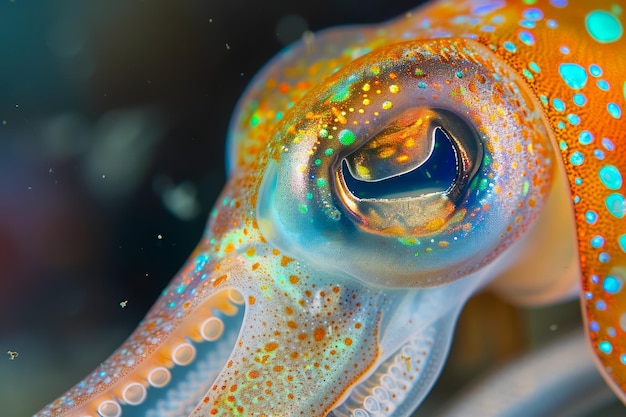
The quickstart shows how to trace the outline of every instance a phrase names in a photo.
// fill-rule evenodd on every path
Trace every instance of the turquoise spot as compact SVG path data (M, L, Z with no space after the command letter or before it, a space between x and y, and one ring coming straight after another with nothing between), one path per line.
M326 149L324 153L326 156L330 156L333 155L334 151L334 149L333 148L329 148L327 149Z
M626 201L623 195L618 193L614 193L608 196L607 196L605 200L605 204L608 210L614 217L618 218L622 218L626 213Z
M598 344L598 346L599 350L604 353L606 354L610 354L612 352L613 348L611 343L607 341L603 341Z
M548 28L553 29L557 27L558 25L556 21L552 19L548 19L546 23L547 23Z
M353 144L356 138L355 134L350 130L346 129L340 131L338 136L340 143L346 146Z
M536 62L530 62L529 65L528 65L531 70L536 73L540 73L540 68Z
M529 80L533 80L533 78L534 78L532 74L528 69L524 68L522 71L523 75Z
M518 37L521 41L523 43L528 46L531 46L535 44L535 39L533 35L530 32L526 31L520 31L518 35Z
M457 71L455 74L457 78L462 78L463 76L463 75L462 71Z
M585 25L590 36L599 43L607 43L614 42L621 38L623 31L620 21L612 14L603 10L594 10L585 17Z
M610 87L608 82L604 80L598 80L596 84L598 87L600 89L604 91L608 91Z
M565 141L561 140L559 143L559 147L561 150L565 150L568 149L567 143Z
M591 246L596 249L602 247L604 244L604 238L601 236L599 235L595 235L590 241Z
M618 190L622 185L622 177L620 172L615 166L611 165L607 165L602 167L599 171L599 177L602 182L608 189L613 190Z
M587 145L593 142L594 138L593 134L587 130L583 130L579 135L578 139L580 144L585 145Z
M565 123L563 121L559 121L557 124L557 128L561 130L565 129Z
M576 177L575 180L575 184L578 186L582 185L583 181L582 178L578 177Z
M557 98L553 98L552 100L552 104L556 111L561 112L565 110L565 105L563 101L561 99Z
M316 181L317 186L322 187L326 186L327 185L327 181L323 178L318 178Z
M607 105L607 109L609 113L613 118L617 119L621 118L621 110L620 106L615 103L610 103Z
M622 364L626 365L626 354L622 354L620 357L620 360Z
M564 82L571 88L575 90L580 89L584 87L587 81L588 76L586 70L581 66L577 64L571 63L566 63L559 66L559 73Z
M516 48L517 49L515 44L509 41L507 41L503 43L503 47L508 51L512 53L516 52Z
M418 84L418 88L422 89L426 88L426 84L423 82L419 82Z
M573 165L577 166L581 165L584 161L584 157L582 153L578 151L574 151L570 156L570 161Z
M626 252L626 234L624 234L618 237L618 243L620 247L623 252Z
M596 212L590 210L586 212L585 217L586 220L588 224L592 225L596 223L598 218L598 216Z
M308 200L312 200L313 198L314 197L312 192L308 192L306 195L306 197Z
M543 105L546 106L548 105L548 100L546 96L544 95L540 95L540 100Z
M574 114L568 114L566 117L569 123L576 126L576 125L580 124L580 118L578 115Z
M597 77L601 76L603 73L603 71L600 66L596 65L597 64L592 64L591 66L590 64L589 70L592 76Z
M586 103L586 98L583 94L577 93L575 95L574 93L573 99L574 103L578 106L584 106Z
M602 285L603 288L607 293L614 294L618 293L622 288L622 282L618 278L608 275L610 276L605 277L605 278Z

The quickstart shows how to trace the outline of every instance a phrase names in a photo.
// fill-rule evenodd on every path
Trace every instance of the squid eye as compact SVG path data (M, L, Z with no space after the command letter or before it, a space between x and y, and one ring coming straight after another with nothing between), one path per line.
M481 165L483 154L482 144L478 135L463 119L453 113L442 109L434 110L417 108L405 111L360 148L346 157L336 175L337 189L349 212L362 226L373 232L381 230L390 232L394 230L401 235L408 233L424 235L434 232L432 228L433 222L439 222L443 213L453 214L467 194L471 182ZM411 210L407 203L409 198L417 198L427 210ZM384 198L389 203L382 206L378 203ZM368 215L378 210L377 216L373 219Z
M269 166L261 179L257 201L257 217L264 236L284 251L323 270L345 274L372 285L390 287L428 287L459 279L492 261L526 230L539 213L550 189L553 167L551 141L541 108L523 80L482 45L472 40L437 40L401 43L378 49L342 68L309 93L286 114L273 133Z

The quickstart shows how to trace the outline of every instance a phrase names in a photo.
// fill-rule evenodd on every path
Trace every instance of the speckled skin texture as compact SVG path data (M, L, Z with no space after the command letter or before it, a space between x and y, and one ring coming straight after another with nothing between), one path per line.
M222 368L207 378L204 390L182 407L187 415L405 416L417 407L435 381L444 360L458 312L471 294L506 270L509 260L515 257L525 233L541 214L559 171L566 173L572 198L561 209L564 216L574 212L582 287L582 305L591 347L604 378L621 398L626 387L626 302L622 288L626 273L626 232L623 187L626 78L626 41L623 35L623 5L618 2L435 2L380 26L336 28L307 39L275 58L252 82L233 120L229 141L229 181L212 213L201 243L133 334L105 363L36 416L127 416L155 397L165 397L174 368L195 365L197 345L218 342L226 337L225 320L245 309L241 329L229 357L221 356ZM154 404L154 415L181 415ZM424 175L416 180L401 182L413 170ZM177 400L166 397L173 410Z

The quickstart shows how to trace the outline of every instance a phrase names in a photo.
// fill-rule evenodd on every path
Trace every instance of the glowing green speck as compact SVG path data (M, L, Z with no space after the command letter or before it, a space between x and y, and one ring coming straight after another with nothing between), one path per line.
M300 204L299 206L299 210L301 214L307 214L308 212L308 206L305 204Z
M350 84L346 84L339 86L337 90L330 99L331 102L341 102L346 100L350 95Z
M327 185L327 183L326 179L322 178L318 178L316 181L317 186L322 187L323 187Z
M330 156L333 155L334 151L334 149L333 148L329 148L327 149L326 149L324 153L326 156Z
M312 200L313 198L313 194L312 192L308 192L306 195L306 197L308 200Z
M314 161L314 165L316 166L320 166L322 164L322 160L321 159L317 159Z
M256 127L260 122L260 117L255 113L251 116L250 121L250 126L252 127Z
M340 143L346 146L353 144L356 138L354 133L351 130L345 129L341 131L340 131L338 135L338 136Z
M321 138L327 138L328 136L328 131L325 129L321 129L319 132L320 139Z
M524 196L526 196L528 193L530 186L529 182L526 179L523 183L522 191Z

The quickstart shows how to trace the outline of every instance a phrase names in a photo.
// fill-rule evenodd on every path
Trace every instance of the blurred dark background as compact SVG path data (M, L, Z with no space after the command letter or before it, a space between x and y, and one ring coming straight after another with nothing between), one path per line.
M206 216L224 183L224 143L231 114L247 83L266 61L305 30L314 31L338 24L379 22L402 14L420 1L354 0L303 2L276 0L261 3L249 1L165 0L0 0L0 355L0 402L3 416L29 416L62 393L105 359L131 332L194 247L203 230ZM549 312L539 309L516 309L491 295L484 295L472 301L461 323L452 356L454 360L429 402L443 401L478 370L503 362L565 330L579 325L577 303ZM486 315L496 319L488 329L483 325ZM20 354L12 361L6 351Z

